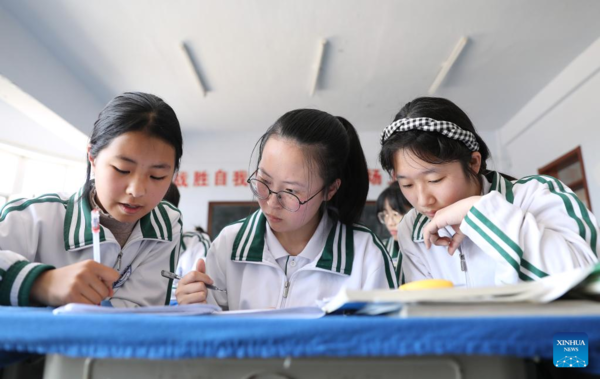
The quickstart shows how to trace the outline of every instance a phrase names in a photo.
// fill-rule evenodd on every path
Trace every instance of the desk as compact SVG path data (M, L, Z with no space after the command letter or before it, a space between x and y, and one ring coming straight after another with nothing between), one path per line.
M380 317L332 316L314 320L293 320L222 318L217 316L173 317L122 315L93 315L53 316L48 309L0 307L0 353L30 353L51 355L47 363L47 373L60 368L78 370L90 369L90 362L98 362L98 368L111 361L122 366L130 362L154 364L154 373L160 366L155 363L170 361L173 370L178 367L192 370L191 362L220 364L224 367L233 367L237 363L272 365L285 373L285 366L294 367L305 362L307 367L317 367L328 362L331 368L338 371L343 365L331 365L332 360L339 363L342 358L353 365L372 363L380 365L398 363L393 370L398 370L421 357L431 365L421 365L424 373L426 367L439 365L449 369L456 363L460 368L466 356L480 359L477 364L487 367L486 379L490 377L492 358L510 363L522 358L552 359L552 336L558 332L584 332L588 334L590 367L578 370L600 373L600 316L449 318L414 318L404 319ZM458 377L471 369L463 368L448 377ZM88 361L87 369L83 367L86 356L107 361ZM170 377L178 377L171 371ZM136 377L127 373L129 379ZM133 373L142 371L138 367ZM249 378L253 376L231 376Z

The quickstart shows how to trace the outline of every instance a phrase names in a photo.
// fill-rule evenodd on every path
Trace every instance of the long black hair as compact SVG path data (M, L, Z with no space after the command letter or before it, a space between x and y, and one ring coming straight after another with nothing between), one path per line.
M140 92L126 92L112 99L100 113L94 125L90 142L90 155L94 158L116 138L127 132L142 131L153 137L159 138L173 147L175 151L174 161L175 173L179 169L181 157L183 152L183 141L179 122L173 109L160 98L154 95ZM87 199L92 186L90 178L91 170L91 165L88 159L86 182L83 195Z
M363 150L357 133L352 124L342 117L336 117L322 111L311 109L299 109L288 112L278 119L262 136L257 143L259 148L257 166L261 159L264 147L270 137L275 136L293 141L301 146L308 161L315 165L326 189L339 178L341 184L335 195L328 201L327 206L333 209L333 216L343 223L349 225L359 220L365 204L369 187L367 165Z
M440 164L459 161L466 177L476 180L481 184L481 175L488 171L486 162L490 155L488 147L476 131L470 119L459 107L449 100L442 98L422 97L405 104L395 117L394 121L404 118L415 118L426 117L441 121L449 121L463 129L473 133L479 146L478 151L481 155L481 166L476 174L470 167L472 152L463 142L449 138L439 133L433 132L423 132L419 130L414 130L392 134L384 143L379 155L379 159L383 169L391 174L394 168L394 154L401 149L406 149L423 161L433 164Z

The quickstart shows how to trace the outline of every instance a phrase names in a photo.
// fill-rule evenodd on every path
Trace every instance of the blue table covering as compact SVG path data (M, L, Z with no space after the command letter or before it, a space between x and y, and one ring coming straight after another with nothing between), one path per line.
M383 317L333 316L313 320L285 319L224 318L215 316L169 317L134 315L72 315L54 316L49 309L0 307L0 351L7 355L17 353L58 354L75 357L161 359L221 358L344 357L390 357L436 355L492 355L552 359L554 334L560 332L584 332L588 334L590 371L600 373L600 316L562 317L429 318L414 318L404 319Z

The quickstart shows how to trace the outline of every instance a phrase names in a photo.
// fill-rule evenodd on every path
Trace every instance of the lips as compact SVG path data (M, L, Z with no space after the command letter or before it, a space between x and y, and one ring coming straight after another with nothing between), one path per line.
M120 206L125 212L130 214L135 213L143 207L142 205L133 204L125 203L119 203Z
M268 222L278 222L282 221L282 219L268 214L265 214L266 218L270 221Z
M426 211L422 213L425 214L429 219L430 217L430 219L434 217L437 211Z

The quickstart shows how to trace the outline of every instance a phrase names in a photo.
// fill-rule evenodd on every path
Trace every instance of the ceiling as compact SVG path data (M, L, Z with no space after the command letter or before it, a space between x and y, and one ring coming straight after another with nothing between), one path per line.
M378 131L387 125L402 105L414 97L426 95L440 68L462 36L469 36L469 42L435 95L449 98L461 106L472 118L479 130L496 130L504 124L578 55L600 36L600 2L593 0L568 1L546 0L310 0L296 1L262 0L231 1L93 0L0 0L0 5L52 52L102 105L120 92L134 90L150 92L162 97L175 109L186 132L263 130L289 109L315 107L348 118L361 131ZM185 40L197 62L208 91L204 97L180 47ZM320 78L314 96L309 95L317 63L320 39L327 39Z

